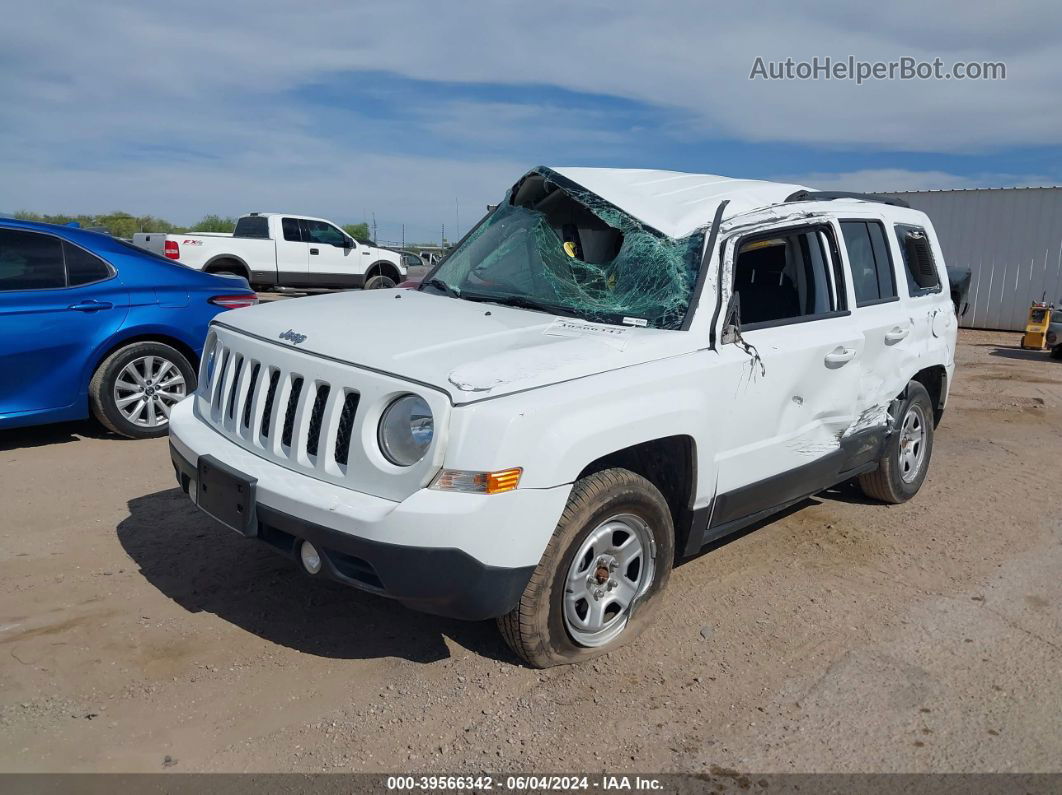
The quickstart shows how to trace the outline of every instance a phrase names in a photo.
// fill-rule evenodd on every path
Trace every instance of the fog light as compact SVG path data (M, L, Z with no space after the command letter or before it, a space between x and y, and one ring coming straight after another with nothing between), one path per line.
M308 573L312 574L316 574L320 572L322 565L320 554L314 546L309 541L305 541L301 544L300 551L301 562Z

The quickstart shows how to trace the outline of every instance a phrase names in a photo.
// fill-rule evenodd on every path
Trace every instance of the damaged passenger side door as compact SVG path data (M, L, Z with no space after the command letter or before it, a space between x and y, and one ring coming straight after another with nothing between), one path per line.
M851 317L846 281L838 250L836 227L826 221L745 233L726 242L723 254L723 298L731 310L724 317L718 347L727 394L732 395L730 416L721 423L719 452L716 460L717 486L709 532L710 537L721 536L776 509L839 481L849 456L844 447L845 433L853 423L863 337Z

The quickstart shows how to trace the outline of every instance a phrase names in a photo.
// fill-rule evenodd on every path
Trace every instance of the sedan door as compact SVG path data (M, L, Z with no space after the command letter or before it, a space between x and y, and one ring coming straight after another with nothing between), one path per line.
M87 387L85 369L99 345L119 329L127 313L128 297L113 268L91 253L53 234L0 227L0 373L0 416L68 407L78 401Z

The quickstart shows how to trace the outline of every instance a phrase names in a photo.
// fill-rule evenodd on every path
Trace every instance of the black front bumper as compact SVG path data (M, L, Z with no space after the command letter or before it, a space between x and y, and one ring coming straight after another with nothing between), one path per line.
M414 610L465 620L482 620L506 614L515 607L535 567L501 568L484 565L460 549L408 546L372 541L309 522L258 503L256 509L253 537L298 562L302 540L312 542L322 557L322 570L316 576L324 576L347 585L393 598ZM171 443L170 452L179 486L188 494L190 482L196 478L196 467L182 456Z

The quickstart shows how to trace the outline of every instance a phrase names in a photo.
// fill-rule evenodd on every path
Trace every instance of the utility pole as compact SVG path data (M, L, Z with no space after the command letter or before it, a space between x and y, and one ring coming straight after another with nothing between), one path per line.
M405 227L404 222L401 226L401 247L404 251L405 247Z
M377 240L377 227L375 215L375 211L372 214L372 227L373 231L372 238L374 242Z
M440 248L445 248L445 224L441 224L441 229Z

